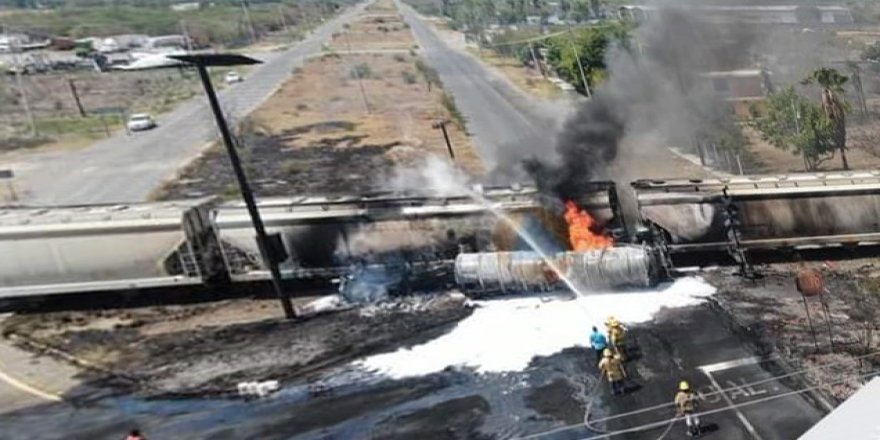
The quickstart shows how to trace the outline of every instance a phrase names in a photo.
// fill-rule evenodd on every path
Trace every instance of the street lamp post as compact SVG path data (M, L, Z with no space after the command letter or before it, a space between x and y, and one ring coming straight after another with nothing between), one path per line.
M207 69L208 66L226 66L256 64L260 61L245 56L233 54L200 54L196 55L177 55L168 57L195 65L198 72L227 152L241 192L256 233L256 239L264 264L269 268L274 292L280 301L286 317L291 320L297 316L289 298L283 290L280 271L278 264L283 250L279 245L276 234L272 237L277 240L272 240L267 233L233 141L232 137L221 109Z

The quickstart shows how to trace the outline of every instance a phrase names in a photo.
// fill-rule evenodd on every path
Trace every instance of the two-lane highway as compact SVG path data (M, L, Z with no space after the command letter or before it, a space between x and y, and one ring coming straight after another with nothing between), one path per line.
M519 159L537 154L544 155L551 154L558 127L571 110L573 104L567 101L549 102L527 95L498 73L488 68L473 56L451 47L407 5L397 2L405 20L409 24L426 60L438 73L446 90L455 97L456 105L466 118L468 130L488 170L508 159Z
M173 176L176 170L197 156L206 144L217 137L215 126L204 96L198 96L158 119L158 129L129 135L121 134L94 144L83 150L33 155L3 166L14 169L17 186L23 203L37 205L133 202L143 200L163 181ZM220 94L221 103L232 121L239 120L268 98L306 57L320 52L322 43L367 6L363 3L350 9L319 27L304 40L286 51L267 54L261 59L265 63L255 67L244 82L228 88Z

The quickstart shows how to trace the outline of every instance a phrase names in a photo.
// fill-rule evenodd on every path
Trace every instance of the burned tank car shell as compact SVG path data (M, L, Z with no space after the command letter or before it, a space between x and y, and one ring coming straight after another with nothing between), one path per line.
M876 241L880 235L880 172L811 173L767 176L747 176L724 179L660 180L641 180L632 183L642 222L659 230L672 250L698 248L722 248L728 244L728 232L725 224L727 204L734 207L739 224L740 239L743 246L753 248L775 248L846 243L856 244ZM726 187L728 197L723 196Z
M258 202L268 232L280 234L290 256L283 266L296 270L347 266L353 264L387 261L452 260L459 252L474 252L486 250L513 250L525 247L514 229L524 229L540 233L548 246L562 246L566 239L564 222L552 206L554 202L531 187L491 187L474 189L474 194L461 194L446 196L419 196L384 193L360 196L280 198L263 199ZM245 207L241 204L224 204L216 208L215 224L222 239L249 254L259 255ZM599 182L584 192L583 202L607 224L615 225L614 186L609 182ZM503 219L491 211L503 212ZM238 271L233 263L231 270Z

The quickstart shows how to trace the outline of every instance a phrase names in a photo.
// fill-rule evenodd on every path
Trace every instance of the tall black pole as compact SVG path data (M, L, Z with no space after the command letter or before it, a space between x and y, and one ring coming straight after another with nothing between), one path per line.
M440 126L448 151L450 157L454 162L455 158L455 155L447 132L446 123L441 121Z
M86 117L86 114L78 93L78 91L72 79L68 79L68 84L76 105L78 110L81 117Z
M269 251L269 244L265 228L243 169L230 133L206 68L205 64L196 64L197 69L223 140L241 192L256 232L257 243L264 263L270 269L273 287L276 295L280 301L286 317L290 319L295 318L296 314L293 308L289 297L284 293L281 282L281 274L277 263Z

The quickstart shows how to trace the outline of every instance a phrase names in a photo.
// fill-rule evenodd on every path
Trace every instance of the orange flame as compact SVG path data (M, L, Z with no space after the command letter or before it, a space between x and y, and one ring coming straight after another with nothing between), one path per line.
M580 210L572 200L566 203L566 211L564 217L569 227L569 238L571 246L574 251L582 251L606 248L613 245L613 239L600 233L596 233L592 230L598 226L594 218L584 210Z

